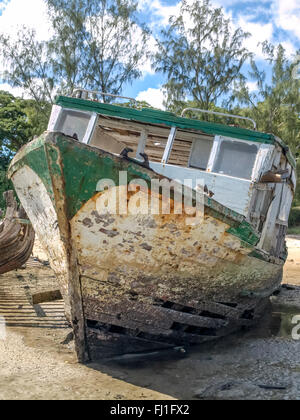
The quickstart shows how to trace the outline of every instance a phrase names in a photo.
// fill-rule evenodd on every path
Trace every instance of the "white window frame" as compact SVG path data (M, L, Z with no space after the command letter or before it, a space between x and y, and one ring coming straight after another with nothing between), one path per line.
M167 164L172 150L173 144L175 140L177 131L177 128L174 126L172 126L170 131L165 149L163 155L161 162L163 165Z
M82 141L82 143L87 144L89 144L93 136L98 120L99 117L97 113L92 113L90 118L88 126L86 132Z
M211 154L214 146L214 138L211 138L212 146L209 157L206 169L199 168L192 165L191 166L191 161L195 146L196 142L201 142L201 138L194 138L193 140L191 149L189 157L188 166L190 168L197 169L195 170L205 171L206 173L208 166L208 162L209 164ZM208 136L207 136L205 137L210 137Z
M213 168L217 158L221 144L224 141L229 141L233 142L246 143L249 145L253 145L257 146L257 153L256 157L252 171L251 178L247 181L252 181L255 177L256 173L259 169L257 168L257 164L259 157L259 152L262 146L266 146L264 144L260 144L257 142L228 137L222 136L215 136L213 147L210 156L207 167L207 172L213 173L217 175L227 176L230 177L240 179L246 179L244 178L232 177L231 175L221 174L218 173L213 171Z
M53 105L51 114L48 125L48 131L57 131L61 121L64 112L77 112L89 116L89 121L84 137L80 143L89 144L93 135L99 117L97 113L93 113L71 108L65 108L58 105Z

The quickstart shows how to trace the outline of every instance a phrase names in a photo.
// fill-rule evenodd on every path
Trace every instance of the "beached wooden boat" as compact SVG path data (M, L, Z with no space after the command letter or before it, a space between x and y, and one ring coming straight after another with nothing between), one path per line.
M34 243L34 238L35 236L34 231L23 209L18 207L17 203L14 197L13 191L7 191L4 195L7 207L5 216L2 222L0 222L0 274L3 274L12 270L20 268L26 263L31 254Z
M23 147L15 157L9 169L9 176L43 246L60 283L67 314L73 325L77 352L79 361L93 360L118 354L198 343L218 337L255 322L264 309L269 297L279 286L286 257L285 236L290 208L295 188L295 162L287 146L273 135L247 129L178 117L168 112L106 104L88 98L89 92L78 90L75 97L59 97L54 105L47 132ZM202 201L196 213L192 213L201 197ZM164 190L162 186L171 182L171 188ZM181 205L188 196L187 205Z

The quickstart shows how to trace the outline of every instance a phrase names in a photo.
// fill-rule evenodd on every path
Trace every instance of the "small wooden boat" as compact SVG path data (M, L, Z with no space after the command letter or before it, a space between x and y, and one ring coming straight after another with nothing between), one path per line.
M269 297L280 285L286 256L285 235L296 182L295 161L287 146L275 136L258 131L180 117L168 112L105 104L89 98L89 91L78 90L74 97L59 97L53 108L47 132L23 147L11 163L9 176L40 240L48 254L51 265L60 283L68 318L72 321L78 358L81 362L120 354L192 344L214 339L242 327L252 325L261 316Z
M25 211L22 208L18 209L18 206L12 191L9 191L4 194L7 206L5 217L0 224L0 274L3 274L12 270L20 268L26 263L31 254L34 243L35 234L30 222L27 218Z

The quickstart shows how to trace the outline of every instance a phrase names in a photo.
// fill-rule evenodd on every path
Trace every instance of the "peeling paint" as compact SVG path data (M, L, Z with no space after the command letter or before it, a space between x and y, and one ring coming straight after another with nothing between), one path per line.
M119 170L127 170L129 182L138 176L150 184L151 178L158 175L136 163L80 144L59 134L51 134L28 145L14 160L10 169L10 173L20 199L41 241L48 253L51 265L59 279L66 304L74 327L79 357L82 361L88 351L93 356L101 354L101 344L111 352L115 342L121 343L117 350L132 348L128 338L132 337L137 349L147 345L169 345L183 341L198 343L229 332L237 327L250 324L249 313L255 320L265 304L265 299L281 282L283 260L278 259L256 258L262 254L255 246L260 238L244 217L218 203L210 198L206 198L203 223L187 226L185 214L173 214L177 204L171 195L170 202L171 214L165 215L137 214L99 214L96 203L102 193L95 191L99 179L110 177L116 181ZM118 194L124 187L116 182L116 186L109 189L107 194ZM140 188L141 203L147 203L149 192ZM246 291L248 296L242 296L241 291Z

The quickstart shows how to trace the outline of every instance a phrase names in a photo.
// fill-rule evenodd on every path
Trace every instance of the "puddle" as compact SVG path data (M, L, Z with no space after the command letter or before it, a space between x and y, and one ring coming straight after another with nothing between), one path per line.
M281 305L273 305L272 312L271 316L270 329L271 336L286 338L293 338L292 336L293 330L297 329L297 324L300 324L300 310L296 307L292 307ZM298 321L294 318L298 316L299 317Z
M296 306L285 305L273 302L269 310L260 322L257 328L254 329L252 336L256 336L258 338L264 338L275 337L289 339L295 339L293 335L298 334L300 340L300 308Z

